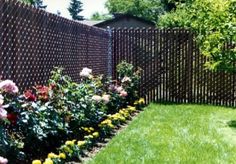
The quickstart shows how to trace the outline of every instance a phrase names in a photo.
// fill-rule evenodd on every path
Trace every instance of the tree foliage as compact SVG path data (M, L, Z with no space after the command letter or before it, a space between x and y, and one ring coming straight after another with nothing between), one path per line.
M232 46L233 47L225 49L225 44L231 40L235 45L236 41L236 0L193 0L191 1L187 1L186 3L178 4L176 10L167 13L161 17L159 22L159 26L164 27L183 27L188 28L192 30L196 33L196 40L200 48L202 54L206 56L208 60L205 64L206 67L211 70L224 70L236 72L235 61L236 63L236 48Z
M47 6L43 4L43 0L34 0L34 5L36 8L45 9Z
M18 0L20 1L27 4L33 5L34 4L34 0Z
M99 12L95 12L91 17L90 19L93 20L106 20L112 18L112 16L108 14L100 14Z
M48 6L44 5L43 4L43 0L20 0L21 2L32 5L37 8L44 9Z
M79 0L71 0L70 5L68 9L69 12L73 20L84 20L83 16L79 15L79 13L83 11L82 6L82 2Z
M176 9L176 4L179 4L184 3L188 1L193 1L191 0L107 0L106 5L110 14L117 13L128 13L137 16L145 18L148 20L150 20L156 22L158 21L159 16L165 13Z
M145 18L148 20L157 21L158 19L159 14L164 12L163 8L160 1L154 0L109 0L106 2L106 6L108 9L109 13L113 14L114 13L126 13Z

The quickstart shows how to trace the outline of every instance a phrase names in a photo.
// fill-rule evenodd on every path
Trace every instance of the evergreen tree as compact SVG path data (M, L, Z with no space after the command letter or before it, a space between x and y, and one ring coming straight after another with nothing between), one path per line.
M80 12L83 11L82 6L82 2L79 1L81 0L71 0L70 5L68 9L69 13L70 11L70 15L71 15L73 20L84 20L83 16L79 15Z

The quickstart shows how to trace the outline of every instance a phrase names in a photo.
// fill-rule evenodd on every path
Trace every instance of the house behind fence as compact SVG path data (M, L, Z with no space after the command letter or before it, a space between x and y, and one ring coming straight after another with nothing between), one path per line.
M80 81L79 73L83 67L87 67L92 68L95 73L100 74L107 74L108 68L108 53L109 35L107 31L94 27L87 26L74 21L72 21L20 3L15 0L0 0L0 71L1 79L13 79L20 87L23 90L36 84L45 84L50 76L50 71L55 67L63 67L65 70L65 74L69 75L75 81Z

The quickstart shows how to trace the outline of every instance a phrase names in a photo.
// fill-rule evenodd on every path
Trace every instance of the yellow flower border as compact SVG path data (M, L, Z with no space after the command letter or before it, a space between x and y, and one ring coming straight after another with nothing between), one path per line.
M89 135L84 136L85 141L84 139L83 141L71 140L66 141L64 145L62 145L64 152L60 152L58 155L52 152L48 154L48 156L43 163L43 164L54 164L53 159L58 159L62 162L60 163L64 163L66 162L66 158L68 155L73 153L73 149L72 151L70 147L72 147L76 145L77 142L77 146L82 150L86 148L86 146L84 146L93 140L99 138L100 134L97 130L96 132L93 127L81 127L84 131L89 133ZM128 106L127 108L123 108L119 110L120 111L112 115L108 115L108 118L104 120L98 125L101 129L103 128L107 128L110 130L114 129L116 127L120 124L124 122L131 117L131 114L135 112L137 109L136 105L137 106L146 104L144 98L140 98L140 99L134 102L134 105L136 106ZM42 162L39 160L37 159L32 161L32 164L42 164Z

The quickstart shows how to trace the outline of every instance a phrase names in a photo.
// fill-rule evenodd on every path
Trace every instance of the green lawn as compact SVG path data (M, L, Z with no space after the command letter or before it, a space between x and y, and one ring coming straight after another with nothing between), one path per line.
M131 163L136 164L143 163L147 164L170 163L202 163L206 164L217 163L221 164L232 163L236 163L236 128L227 124L231 121L236 120L236 111L231 108L197 105L160 105L152 104L143 111L138 117L133 120L129 126L111 140L108 145L91 160L86 163L92 164L127 164Z

